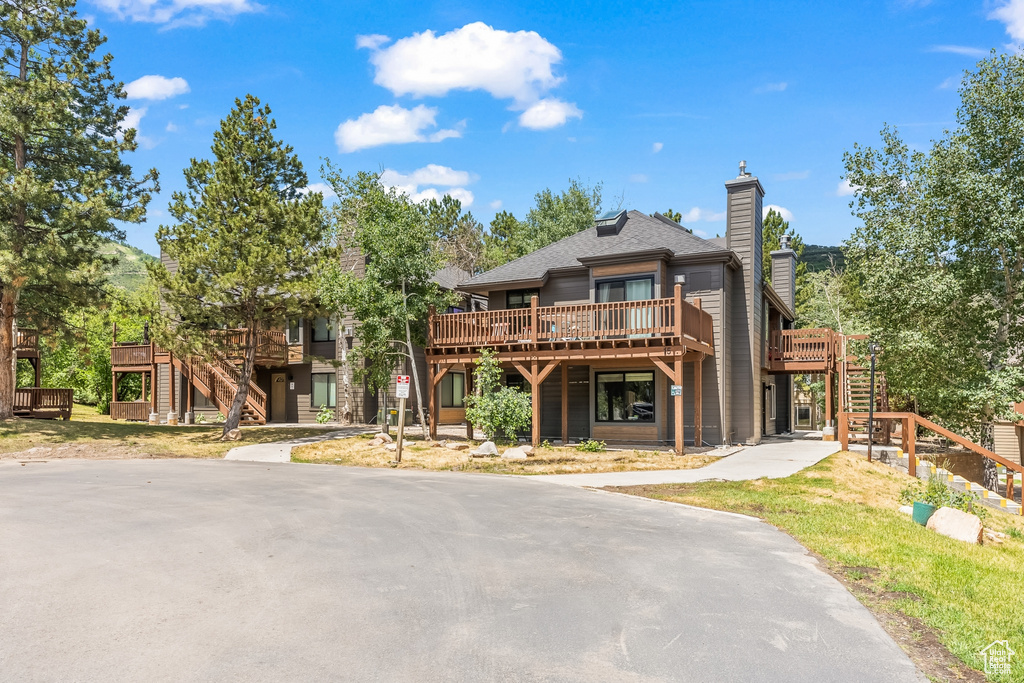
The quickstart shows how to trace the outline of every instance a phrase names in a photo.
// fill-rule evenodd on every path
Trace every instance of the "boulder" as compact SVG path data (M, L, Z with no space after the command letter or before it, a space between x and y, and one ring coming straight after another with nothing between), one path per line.
M469 449L469 444L465 442L450 442L446 444L448 448L452 450L461 451Z
M941 507L932 515L927 524L927 528L954 539L974 544L980 544L982 540L983 526L981 520L975 515L947 507Z
M525 460L528 456L521 447L514 447L508 449L501 455L502 459L517 460Z
M221 437L221 441L239 441L241 438L241 430L236 428L229 431Z
M525 455L529 456L533 455L534 448L530 445L523 445L518 447Z
M369 442L370 446L374 447L378 447L384 444L383 440L379 438L374 438Z
M498 451L496 445L491 441L485 441L476 449L472 453L473 455L488 456L498 456Z
M384 445L384 449L387 451L392 452L396 452L397 450L397 444L393 443L389 443Z
M447 447L447 445L446 441L441 441L437 442L433 442L430 446L437 448L443 448Z
M380 433L374 436L375 439L380 439L384 443L392 443L393 439L388 434Z

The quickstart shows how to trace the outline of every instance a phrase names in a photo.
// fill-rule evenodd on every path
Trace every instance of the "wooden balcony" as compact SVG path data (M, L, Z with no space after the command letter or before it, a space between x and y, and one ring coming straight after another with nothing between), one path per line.
M16 348L16 355L18 359L39 358L39 334L37 330L33 329L20 329L17 331Z
M170 354L166 350L149 343L117 342L111 348L111 364L114 372L141 372L150 370L153 364L167 364L171 362ZM284 332L274 331L260 332L256 355L256 364L273 366L287 364L289 356L289 351ZM244 330L213 330L210 334L225 337L228 359L234 362L241 361L248 332Z
M111 364L113 372L137 372L150 370L154 362L154 346L151 342L147 344L129 343L116 343L111 349Z
M427 353L435 363L458 363L470 361L484 348L494 349L503 361L542 360L583 360L611 358L680 356L691 353L714 356L713 325L711 315L680 297L623 302L523 308L465 313L435 314L430 315Z
M47 419L70 419L73 402L73 390L62 388L19 388L15 390L14 401L14 415L20 417Z
M768 349L768 371L775 373L823 373L831 371L836 367L836 360L840 353L839 347L841 335L828 328L805 329L772 331Z
M151 405L149 401L112 401L110 404L110 417L114 420L138 421L147 422L151 411Z

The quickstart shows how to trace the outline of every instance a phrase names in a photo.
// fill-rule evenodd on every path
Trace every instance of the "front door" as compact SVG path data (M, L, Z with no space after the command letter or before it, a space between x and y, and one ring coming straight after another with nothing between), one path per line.
M287 420L286 401L286 373L274 373L271 378L272 382L272 386L270 400L270 421L275 422L284 422Z

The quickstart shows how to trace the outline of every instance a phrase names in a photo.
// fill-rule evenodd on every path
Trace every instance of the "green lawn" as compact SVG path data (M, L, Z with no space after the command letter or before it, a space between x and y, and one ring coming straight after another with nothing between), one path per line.
M884 465L869 463L854 453L839 453L812 467L786 479L619 488L615 490L661 499L757 516L786 531L806 547L824 558L831 568L870 608L919 619L955 657L979 671L985 666L978 652L992 641L1006 639L1017 653L1010 675L990 678L1001 681L1024 681L1024 523L1020 517L994 511L989 514L986 527L1009 534L1002 544L975 546L949 539L913 523L909 516L898 512L898 493L912 479Z
M145 423L114 421L107 416L98 414L94 407L75 404L71 421L19 419L0 422L0 456L21 452L35 447L71 444L84 447L78 457L103 457L104 450L117 449L122 452L136 453L140 457L178 457L219 458L236 445L271 442L323 433L323 428L312 427L290 428L243 427L241 442L223 442L219 440L223 429L220 425L164 426L151 426Z

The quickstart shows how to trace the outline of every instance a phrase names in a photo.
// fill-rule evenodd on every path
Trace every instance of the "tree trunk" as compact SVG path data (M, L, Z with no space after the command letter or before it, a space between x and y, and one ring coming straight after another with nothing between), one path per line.
M235 395L224 424L222 436L226 436L230 431L239 427L242 410L246 403L249 391L250 382L255 364L255 355L258 342L258 330L252 326L247 329L244 337L245 341L245 350L237 389Z
M17 378L17 340L17 302L19 295L19 290L7 284L0 291L0 420L12 419L14 398Z
M411 328L408 314L407 301L405 297L405 283L403 280L403 300L406 310L405 321L406 343L408 354L410 361L412 376L416 391L418 413L425 441L429 439L429 428L424 415L422 394L411 336Z
M341 352L341 363L344 398L344 403L341 409L341 418L347 424L354 424L353 393L348 357L347 338L341 338L339 344ZM368 421L366 418L364 413L364 421Z

